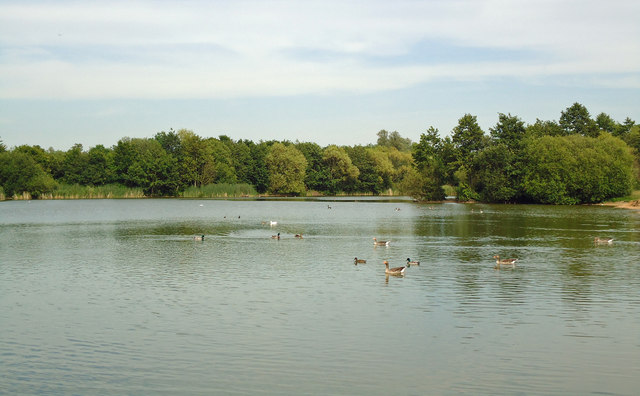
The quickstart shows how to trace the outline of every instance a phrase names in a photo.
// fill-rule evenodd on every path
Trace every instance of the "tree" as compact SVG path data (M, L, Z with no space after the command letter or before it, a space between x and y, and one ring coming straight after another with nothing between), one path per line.
M324 166L322 161L323 157L323 150L317 143L305 142L301 143L299 142L294 145L305 157L307 161L307 167L305 173L305 184L308 190L322 191L326 191L327 189L326 183L329 178L328 173Z
M484 137L484 133L477 122L477 117L469 114L466 114L458 120L458 125L452 130L452 141L457 154L457 158L460 164L466 164L470 163L474 155L482 149L485 144Z
M560 126L563 130L565 135L576 134L589 137L596 137L599 132L596 122L591 119L588 111L585 106L576 102L572 106L561 112L559 123Z
M377 145L385 147L394 147L400 151L407 151L411 149L411 145L412 143L410 139L402 137L399 132L395 131L390 133L386 130L382 130L377 133L378 138L377 141Z
M597 203L610 198L629 194L632 184L632 173L633 159L628 146L623 141L608 134L604 134L596 139L575 134L570 136L558 137L547 136L530 141L524 151L525 163L523 179L523 193L534 202L560 204Z
M7 151L0 153L0 184L7 196L11 196L15 194L20 194L24 192L29 193L33 198L37 198L41 195L47 193L52 192L56 184L52 177L42 169L42 166L29 154L15 150L11 152Z
M116 178L121 183L130 187L141 187L146 195L176 195L181 188L177 160L166 152L158 141L154 139L138 139L122 138L114 149L114 166L117 170Z
M114 181L113 159L113 151L104 147L103 145L98 145L91 148L87 155L87 166L85 170L85 179L89 185L103 185L111 183Z
M82 144L74 144L65 154L62 166L64 176L61 178L65 183L72 184L77 184L86 185L90 183L87 176L88 156L83 150Z
M526 132L526 129L523 121L518 117L499 113L499 118L496 126L490 129L490 135L492 140L497 143L501 143L511 150L515 150L519 149Z
M595 122L599 129L606 132L613 134L618 127L618 123L613 120L610 116L602 112L596 118Z
M438 155L442 148L442 141L439 136L439 132L437 128L430 126L425 133L421 134L419 142L413 145L412 150L412 155L415 162L418 167L422 167L422 164L428 163Z
M526 127L526 132L527 136L534 138L545 136L561 136L565 134L564 130L554 121L544 121L537 118L535 123Z
M499 143L486 148L475 157L472 169L473 169L474 177L473 191L477 192L481 200L487 202L511 202L517 200L519 193L519 179L518 170L515 161L516 153L512 150L504 143Z
M307 162L303 154L292 145L287 146L281 143L275 143L270 148L268 153L265 158L265 163L269 172L269 191L274 194L297 195L301 195L305 193L305 188L304 181Z
M182 129L177 132L180 139L181 150L180 161L180 171L185 185L192 185L196 187L212 183L215 177L215 166L212 145L207 142L190 130Z
M345 150L335 145L330 145L325 148L323 154L323 163L328 172L327 188L330 193L335 194L341 190L345 190L348 183L353 182L358 178L360 171L353 165L351 160Z

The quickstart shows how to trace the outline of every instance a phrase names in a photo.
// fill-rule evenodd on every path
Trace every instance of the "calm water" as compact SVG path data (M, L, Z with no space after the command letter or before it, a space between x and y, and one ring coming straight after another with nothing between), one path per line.
M0 203L0 394L383 394L638 394L640 382L640 212L612 208L450 204L428 205L370 200L264 201L160 200L16 201ZM409 257L421 261L421 266L409 268L405 277L385 277L383 259L398 267ZM493 254L520 259L515 270L494 270ZM616 238L612 246L593 246L595 235ZM373 237L392 240L390 247L373 247ZM366 264L353 265L353 257L368 259ZM206 234L204 242L191 240L194 234ZM278 221L274 228L261 222ZM282 240L269 238L280 231ZM303 232L302 241L292 236Z

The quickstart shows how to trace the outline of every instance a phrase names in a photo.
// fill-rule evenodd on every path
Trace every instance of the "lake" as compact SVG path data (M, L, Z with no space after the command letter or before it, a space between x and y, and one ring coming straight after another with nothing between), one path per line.
M417 204L408 200L350 199L233 200L190 200L168 199L128 200L26 201L0 202L0 394L157 394L162 395L241 394L403 395L476 394L585 394L636 395L640 386L640 212L597 206ZM385 276L384 259L393 267L404 265L407 258L422 262L407 269L404 277ZM519 259L514 269L494 269L494 255ZM594 236L615 238L614 244L594 245ZM373 238L391 240L390 246L374 246ZM205 234L204 241L195 241L192 236ZM354 266L354 257L368 261Z

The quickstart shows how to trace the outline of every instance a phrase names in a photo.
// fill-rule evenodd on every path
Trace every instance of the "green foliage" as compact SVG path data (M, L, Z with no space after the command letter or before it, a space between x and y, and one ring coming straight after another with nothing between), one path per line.
M526 135L532 138L536 138L546 136L561 136L565 134L563 129L554 121L543 121L537 118L535 123L526 127Z
M305 173L307 162L303 154L293 146L287 146L281 143L274 143L265 158L265 162L269 173L269 181L270 179L269 191L274 194L297 195L303 195L306 191L304 183Z
M439 201L445 199L445 192L438 177L433 172L434 168L426 166L420 170L414 167L407 168L405 171L405 176L398 185L401 192L417 200L424 201Z
M599 132L596 122L590 118L590 115L586 107L578 103L574 103L573 105L562 112L559 121L559 125L563 130L565 135L578 134L589 137L594 137L598 136Z
M322 161L328 172L328 179L325 186L330 193L335 194L340 191L344 191L348 189L348 184L356 181L360 173L359 169L353 165L349 156L345 150L335 145L330 145L324 149Z
M56 184L54 180L31 155L21 151L14 151L0 153L0 184L3 188L5 194L9 196L20 195L25 192L34 198L38 198L41 195L52 191Z
M216 184L210 184L199 187L190 186L181 193L181 197L188 198L219 198L236 197L255 196L258 194L252 185L244 183L236 184L218 183Z
M600 138L590 138L577 135L562 137L543 137L532 141L525 149L524 153L526 165L523 178L523 193L535 202L558 204L598 203L610 198L627 194L632 190L632 168L633 160L628 147L621 140L604 133Z
M76 184L71 185L67 184L58 184L54 190L50 194L46 194L41 198L50 199L100 199L123 198L143 198L145 195L141 188L134 188L128 187L118 184L111 184L96 186L84 186Z
M484 133L477 122L477 117L469 114L466 114L458 120L458 125L452 130L452 142L454 146L456 157L460 165L470 163L474 155L482 149L485 145Z
M510 202L515 200L519 194L519 180L518 169L515 163L515 153L504 143L499 143L488 147L477 155L473 164L474 173L473 184L473 190L477 192L478 199L487 202Z
M386 130L382 130L377 133L378 138L377 141L377 145L384 147L393 147L400 151L407 151L411 149L412 143L410 139L406 138L402 138L399 132L395 131L390 133Z

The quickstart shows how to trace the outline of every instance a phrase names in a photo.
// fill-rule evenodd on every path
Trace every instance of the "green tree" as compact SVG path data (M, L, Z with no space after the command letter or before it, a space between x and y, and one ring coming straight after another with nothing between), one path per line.
M458 125L452 129L452 142L456 151L457 158L460 164L466 164L470 163L474 155L478 153L485 145L485 138L484 133L477 122L477 117L469 114L466 114L458 120Z
M208 142L197 135L193 131L182 129L177 132L180 139L181 152L180 159L180 172L183 178L184 185L192 185L196 187L202 186L213 182L215 178L215 163L213 153L213 146Z
M7 151L0 153L0 185L3 189L6 196L11 196L15 194L29 193L33 198L37 198L43 194L52 192L56 184L53 179L32 156L24 152L15 150L11 152Z
M86 174L88 163L88 155L83 150L82 144L75 144L66 152L63 161L62 167L64 175L62 179L65 183L72 184L78 184L85 185L90 184Z
M536 138L544 136L561 136L565 134L564 130L560 126L557 122L553 121L544 121L537 118L535 123L526 127L526 135L533 138Z
M604 134L596 139L575 134L570 136L558 137L547 136L530 141L524 150L525 162L523 181L523 192L534 202L560 204L597 203L607 199L629 194L632 184L632 169L633 159L628 146L623 141L608 134Z
M299 142L294 145L305 157L307 164L307 168L305 172L305 184L308 189L322 192L327 191L326 183L329 178L328 173L323 164L323 149L317 143L307 142L299 143Z
M113 157L113 151L101 145L96 146L91 148L87 155L87 165L84 173L87 184L96 186L108 184L114 182Z
M378 138L377 141L377 145L385 147L394 147L400 151L407 151L411 149L412 143L410 139L402 137L399 132L395 131L390 133L386 130L382 130L377 133Z
M328 172L327 188L328 192L335 194L346 189L348 184L356 181L360 172L357 167L354 166L349 156L344 149L334 145L330 145L325 148L323 154L323 163Z
M610 116L602 112L597 116L595 120L597 127L601 130L609 133L614 134L614 133L618 127L618 123L613 120Z
M559 123L560 126L563 130L565 135L578 134L589 137L594 137L598 136L599 132L596 122L591 119L589 112L585 106L576 102L572 106L561 112Z
M496 126L490 129L490 135L492 140L497 143L501 143L511 150L517 150L521 147L521 143L526 133L526 129L523 121L518 117L510 114L506 115L502 113L499 113L499 118Z
M303 154L292 145L285 145L281 143L275 143L270 148L268 153L265 158L265 162L269 173L269 181L270 179L269 191L274 194L297 195L301 195L306 192L304 182L307 162Z

